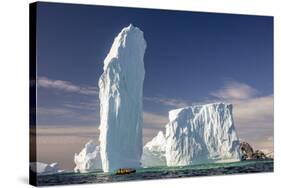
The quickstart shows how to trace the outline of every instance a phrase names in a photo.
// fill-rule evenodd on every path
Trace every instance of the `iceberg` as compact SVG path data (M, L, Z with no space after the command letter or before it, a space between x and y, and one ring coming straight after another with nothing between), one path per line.
M161 131L159 131L159 132L156 137L155 137L145 145L143 149L143 153L141 161L143 167L165 166L166 166L166 159L165 155L166 151L166 139L164 133Z
M239 147L240 143L234 126L232 111L232 104L216 103L212 103L214 104L198 105L172 110L169 113L169 122L166 126L166 154L167 166L178 166L225 161L240 161L240 151Z
M59 168L58 163L46 164L47 163L37 162L31 162L30 165L30 170L33 172L38 174L39 175L47 175L61 173L65 171L60 169Z
M143 83L145 74L144 63L143 59L146 47L146 43L144 39L143 33L139 28L135 27L132 24L122 30L115 39L107 56L104 61L103 73L99 80L100 117L100 127L99 125L100 135L99 139L100 143L100 150L103 172L112 172L122 168L136 168L140 167L140 161L142 154L142 137L143 115L142 107L143 91Z
M79 154L76 154L75 152L74 161L75 165L74 172L86 173L89 172L102 169L100 154L99 146L95 146L94 141L92 140L90 140L81 151Z

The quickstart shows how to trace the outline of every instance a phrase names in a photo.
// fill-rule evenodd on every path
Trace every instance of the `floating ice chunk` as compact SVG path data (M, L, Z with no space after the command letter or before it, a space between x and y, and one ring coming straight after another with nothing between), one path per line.
M46 175L60 173L65 171L60 169L59 168L59 167L57 163L48 164L40 162L31 162L30 164L30 168L32 172L37 173L39 175Z
M102 169L101 160L100 155L99 146L95 146L93 140L90 140L81 151L79 154L76 154L75 152L74 160L74 164L75 162L76 166L74 170L76 172L85 173Z

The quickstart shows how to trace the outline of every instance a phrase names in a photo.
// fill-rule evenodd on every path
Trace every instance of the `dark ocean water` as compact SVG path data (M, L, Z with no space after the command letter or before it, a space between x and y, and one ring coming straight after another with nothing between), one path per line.
M273 160L264 160L262 161L247 161L228 163L218 163L212 164L198 165L179 167L165 167L145 168L137 169L136 173L124 175L106 174L102 172L94 172L83 174L70 172L66 173L52 175L38 176L37 180L38 186L64 185L69 184L80 184L99 183L114 182L125 181L144 180L159 179L178 178L185 177L204 176L223 175L247 173L273 172Z

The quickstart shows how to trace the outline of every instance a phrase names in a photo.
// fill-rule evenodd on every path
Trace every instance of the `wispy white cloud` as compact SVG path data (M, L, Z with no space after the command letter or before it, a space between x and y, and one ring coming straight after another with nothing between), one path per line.
M63 106L67 108L81 110L85 110L96 111L99 107L99 101L97 100L91 100L87 102L71 103L64 103Z
M71 108L62 106L63 107L37 107L37 118L38 116L37 122L39 126L46 126L46 124L51 124L56 125L67 126L74 125L72 126L83 125L90 125L97 124L99 120L99 117L97 112L86 110L88 111L83 111L79 109L75 108Z
M165 126L168 122L168 115L164 116L166 115L161 115L149 112L143 112L143 116L144 122L145 127L148 128L155 129L155 128L160 130L161 129L165 127Z
M94 86L84 86L76 85L68 81L60 80L55 80L45 77L39 77L37 81L39 87L41 87L51 89L58 90L71 93L76 93L86 95L98 95L98 88Z
M187 101L182 99L170 98L162 97L159 96L155 97L144 97L144 100L151 102L160 104L172 107L180 108L188 105Z
M157 114L150 112L143 112L144 125L143 128L143 143L145 144L149 141L154 137L155 137L160 130L165 131L165 126L168 122L168 115L163 115Z
M59 116L66 115L71 116L75 114L74 111L73 111L70 109L58 107L37 107L37 115L42 116Z
M273 124L273 97L271 94L270 96L266 96L248 99L249 100L239 101L234 101L234 105L235 116L237 116L237 121L244 124L254 124L251 122L255 122L255 126L263 124L267 122L269 124ZM272 120L269 122L267 121Z
M216 97L220 99L227 100L239 100L248 99L253 97L258 93L256 89L244 83L237 82L233 81L229 82L227 82L224 86L224 87L216 91L212 92L211 91L211 96Z
M70 136L83 137L87 136L90 137L94 135L97 136L99 135L99 131L97 126L85 126L81 125L73 126L58 126L50 125L46 125L37 128L36 131L37 136Z

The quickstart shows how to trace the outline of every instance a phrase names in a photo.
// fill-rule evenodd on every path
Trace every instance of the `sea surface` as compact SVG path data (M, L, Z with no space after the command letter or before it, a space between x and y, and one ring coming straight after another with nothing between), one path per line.
M200 165L196 165L177 167L163 167L143 168L137 169L136 173L129 174L125 175L107 174L100 171L83 174L79 173L68 172L60 174L38 176L37 179L38 186L64 185L71 184L79 184L100 183L141 180L163 179L202 176L226 175L233 174L258 173L267 172L273 172L274 167L273 160L262 160L258 161L246 161L227 163L217 163Z

